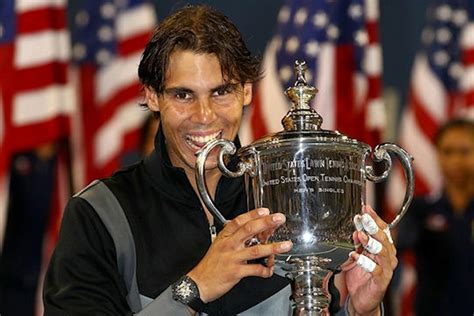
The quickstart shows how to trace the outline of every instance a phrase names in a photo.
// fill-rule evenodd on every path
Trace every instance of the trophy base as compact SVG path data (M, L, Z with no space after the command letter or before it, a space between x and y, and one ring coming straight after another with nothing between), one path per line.
M314 256L307 256L303 257L294 257L288 258L284 263L277 261L287 273L287 277L291 279L292 295L294 302L294 310L293 315L298 316L318 316L329 315L329 306L331 299L328 289L328 282L333 273L328 267L331 265L331 259Z

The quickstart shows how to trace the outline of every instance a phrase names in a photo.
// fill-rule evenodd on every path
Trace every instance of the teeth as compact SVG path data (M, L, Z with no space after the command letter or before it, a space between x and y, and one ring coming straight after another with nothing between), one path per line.
M196 136L188 135L187 138L193 142L198 143L204 144L212 140L217 139L221 133L220 131L213 134L205 136Z

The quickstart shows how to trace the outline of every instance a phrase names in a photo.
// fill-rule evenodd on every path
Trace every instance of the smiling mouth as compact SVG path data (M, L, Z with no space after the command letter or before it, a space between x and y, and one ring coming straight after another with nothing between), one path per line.
M220 139L222 136L223 132L222 130L215 133L209 135L203 136L186 135L186 142L192 149L197 150L201 149L201 148L209 142L216 139Z

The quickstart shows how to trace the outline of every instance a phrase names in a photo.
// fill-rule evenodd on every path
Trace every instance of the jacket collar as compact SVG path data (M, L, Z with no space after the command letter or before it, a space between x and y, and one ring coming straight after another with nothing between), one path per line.
M199 199L191 185L183 169L173 166L170 160L166 144L166 140L161 125L155 137L155 146L154 150L145 160L145 167L151 181L155 187L170 197L190 206L200 205ZM222 176L219 181L216 194L216 205L235 199L237 195L242 193L244 186L243 177L235 178L229 178ZM235 154L230 160L228 167L233 170L237 166L238 160ZM237 136L234 142L237 148L241 147Z

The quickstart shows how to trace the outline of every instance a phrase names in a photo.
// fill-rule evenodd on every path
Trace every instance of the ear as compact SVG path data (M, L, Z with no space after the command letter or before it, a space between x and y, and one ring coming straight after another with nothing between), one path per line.
M151 110L154 112L159 112L160 108L159 105L158 96L156 92L155 92L153 88L146 86L145 87L145 99L146 103L150 110Z
M253 95L252 88L253 84L249 82L248 82L243 85L243 95L244 97L243 102L244 106L246 106L250 104L252 100Z

